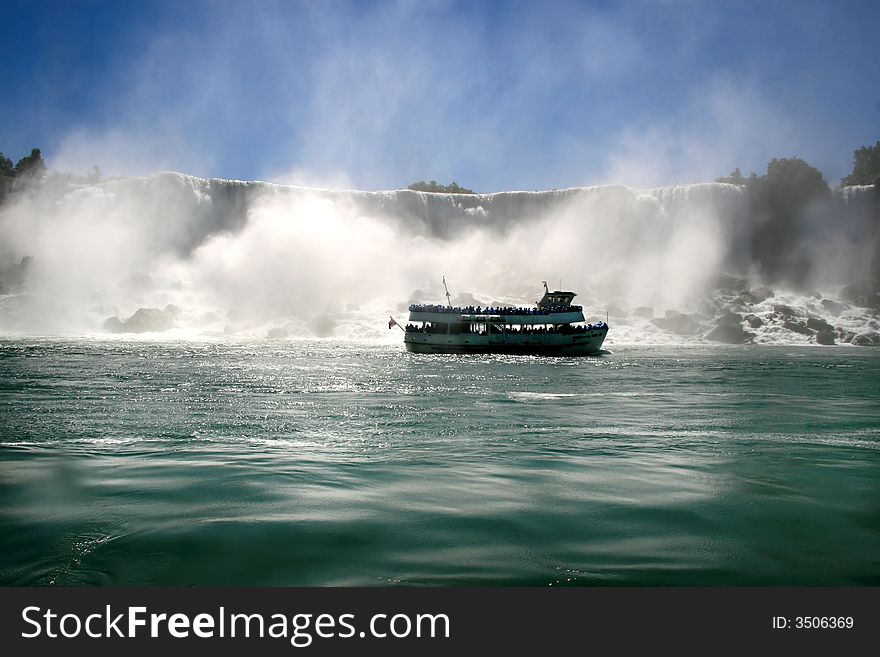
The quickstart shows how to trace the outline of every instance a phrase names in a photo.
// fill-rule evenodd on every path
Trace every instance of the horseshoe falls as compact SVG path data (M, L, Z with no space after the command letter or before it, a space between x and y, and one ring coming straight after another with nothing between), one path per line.
M873 187L837 189L793 223L768 231L745 187L714 183L641 190L618 186L464 195L324 190L163 174L88 184L57 178L12 192L0 207L0 583L4 585L526 585L530 586L627 585L879 585L880 581L880 349L877 285L878 201ZM547 285L575 292L588 320L609 319L605 352L590 358L418 355L404 351L400 330L388 328L389 315L404 323L409 303L445 303L444 275L455 305L532 305Z

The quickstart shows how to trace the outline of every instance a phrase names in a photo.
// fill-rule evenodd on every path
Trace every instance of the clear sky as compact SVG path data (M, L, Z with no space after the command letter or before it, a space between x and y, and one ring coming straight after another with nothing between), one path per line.
M15 161L39 145L51 169L85 173L97 164L106 175L141 174L170 169L207 177L257 179L359 189L394 189L420 179L453 180L479 191L542 189L615 182L641 187L711 180L736 168L763 173L770 158L800 156L820 169L832 185L851 170L853 149L880 141L880 6L878 0L602 1L299 1L3 0L0 16L0 150Z

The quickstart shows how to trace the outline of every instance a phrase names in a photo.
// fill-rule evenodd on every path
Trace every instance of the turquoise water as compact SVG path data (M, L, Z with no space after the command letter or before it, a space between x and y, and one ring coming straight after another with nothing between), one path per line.
M340 342L167 342L7 339L0 346L0 585L880 585L880 350L849 348L741 347L619 347L604 356L576 359L408 354L401 347Z

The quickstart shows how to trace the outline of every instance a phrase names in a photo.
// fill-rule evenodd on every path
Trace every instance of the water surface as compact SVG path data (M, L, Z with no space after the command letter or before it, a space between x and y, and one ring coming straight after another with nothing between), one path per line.
M880 585L880 352L850 347L616 347L613 353L591 358L420 355L403 352L402 346L329 341L159 342L70 339L4 339L0 352L0 585Z

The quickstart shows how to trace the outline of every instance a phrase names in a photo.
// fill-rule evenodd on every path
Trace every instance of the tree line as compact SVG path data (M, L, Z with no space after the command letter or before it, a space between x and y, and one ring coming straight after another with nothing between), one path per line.
M476 194L473 190L462 187L454 181L447 185L443 185L432 179L430 182L418 181L409 185L408 189L416 191L455 194Z
M755 172L746 178L737 167L729 176L717 178L716 181L745 187L748 191L749 212L752 229L752 256L770 281L783 279L796 284L804 282L808 277L812 264L808 249L801 248L803 239L808 239L810 232L804 229L804 221L811 211L831 197L831 190L822 173L801 158L773 158L768 164L766 174L759 176ZM880 223L880 141L876 145L855 150L853 172L841 180L842 186L873 185L877 191L878 217ZM880 242L875 253L874 269L880 272ZM867 240L880 238L879 222L873 235L864 235Z
M46 174L46 166L39 148L32 148L30 155L21 158L13 167L13 162L0 151L0 176L11 177L17 177L30 175L39 176Z

